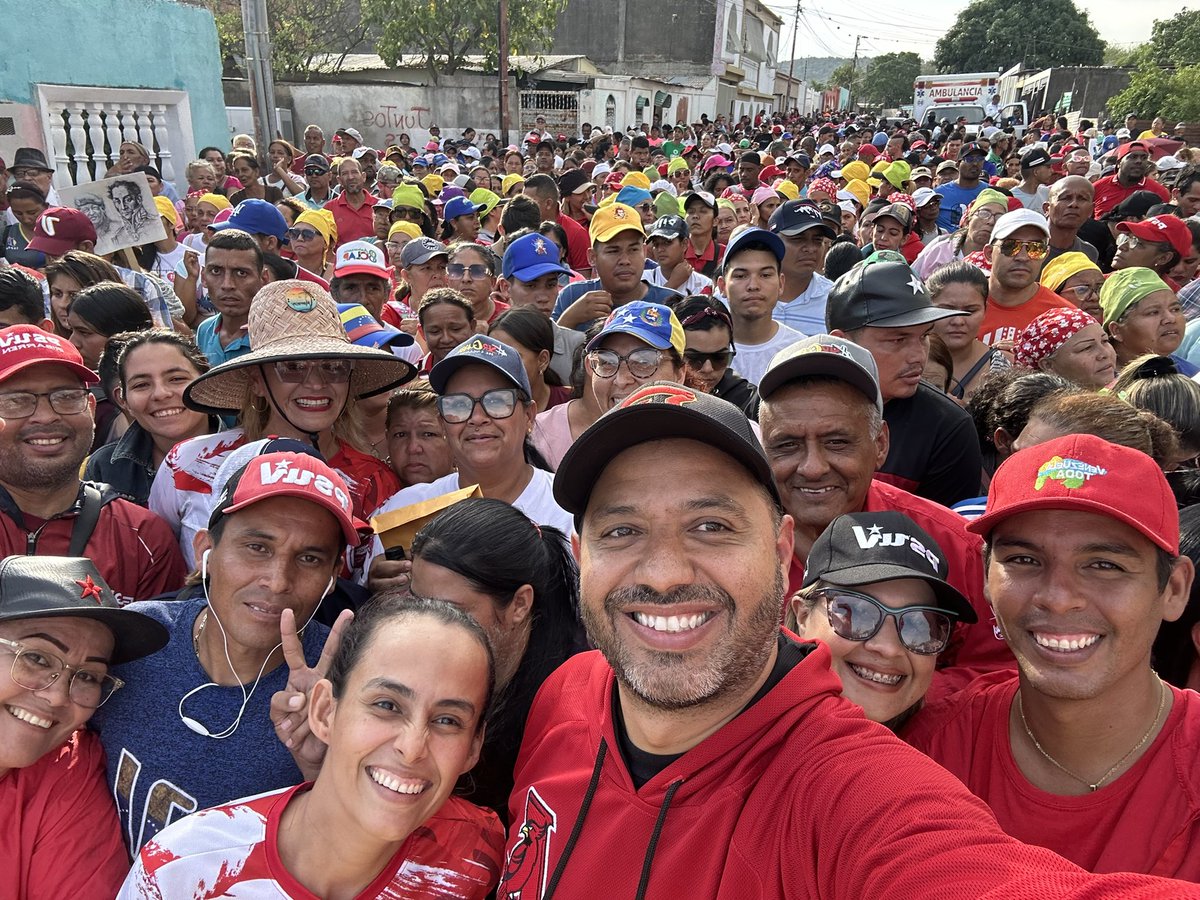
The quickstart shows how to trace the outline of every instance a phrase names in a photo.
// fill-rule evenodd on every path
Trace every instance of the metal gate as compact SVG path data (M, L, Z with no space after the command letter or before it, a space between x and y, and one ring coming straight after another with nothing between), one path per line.
M536 120L538 115L545 116L545 130L555 135L563 134L569 137L580 133L578 93L567 91L542 91L530 90L520 92L519 123L522 137L539 126Z

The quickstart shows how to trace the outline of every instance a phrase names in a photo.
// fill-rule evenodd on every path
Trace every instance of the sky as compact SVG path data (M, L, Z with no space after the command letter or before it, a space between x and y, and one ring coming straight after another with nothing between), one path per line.
M914 51L926 59L932 58L937 39L949 28L960 11L968 5L968 0L921 0L919 16L906 14L903 6L849 5L833 0L801 0L802 12L796 42L798 56L852 56L856 34L863 34L859 55L872 56L892 52ZM1091 0L1085 4L1076 2L1076 6L1086 10L1103 40L1125 47L1148 40L1154 20L1169 18L1181 10L1179 0ZM795 5L787 0L767 0L767 5L784 19L781 34L779 59L790 60Z

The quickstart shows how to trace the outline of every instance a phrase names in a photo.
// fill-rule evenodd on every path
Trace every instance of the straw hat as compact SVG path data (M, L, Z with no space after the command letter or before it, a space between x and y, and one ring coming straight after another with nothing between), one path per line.
M241 410L248 394L252 368L286 359L349 359L355 361L350 380L350 392L356 398L371 395L407 383L417 372L411 364L389 353L352 344L343 329L336 304L329 293L314 283L298 280L282 280L265 285L255 296L247 319L251 352L213 368L196 379L185 389L184 402L191 408L212 414L225 414Z

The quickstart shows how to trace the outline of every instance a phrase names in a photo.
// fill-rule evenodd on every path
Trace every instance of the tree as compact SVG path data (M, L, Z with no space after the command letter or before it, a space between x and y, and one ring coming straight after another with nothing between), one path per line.
M895 108L912 101L914 80L920 75L922 63L919 54L914 52L886 53L870 60L862 80L861 90L863 100L883 108Z
M420 54L435 82L440 74L451 74L461 68L468 54L483 54L492 70L498 67L498 42L499 0L362 0L364 17L380 32L375 49L387 64L394 67L404 53ZM566 0L508 0L508 22L510 53L516 55L540 52L549 46L558 15L565 9Z
M272 46L272 69L280 76L306 76L314 72L337 72L347 55L367 44L368 28L363 18L358 0L267 0L267 13ZM221 55L224 60L237 60L245 53L245 43L240 0L208 0L217 26Z
M1170 19L1156 21L1153 26L1151 40L1133 52L1130 62L1137 67L1127 88L1109 100L1107 109L1119 116L1130 110L1145 118L1161 115L1173 121L1194 120L1200 117L1200 27L1200 12L1184 10Z
M973 0L958 16L954 24L937 43L934 61L939 72L1004 71L1017 62L1035 70L1055 66L1101 65L1106 47L1086 14L1077 9L1072 0Z
M859 96L864 73L851 62L845 62L836 67L830 75L828 81L829 87L844 87L850 90L855 97Z

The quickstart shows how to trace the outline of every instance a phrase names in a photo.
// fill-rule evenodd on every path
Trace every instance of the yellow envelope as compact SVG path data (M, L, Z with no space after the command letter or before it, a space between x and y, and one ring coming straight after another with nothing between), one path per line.
M389 549L399 546L408 551L417 532L441 512L459 502L472 497L483 497L482 493L478 485L473 485L378 515L371 518L370 523L374 531L379 537L384 548Z

